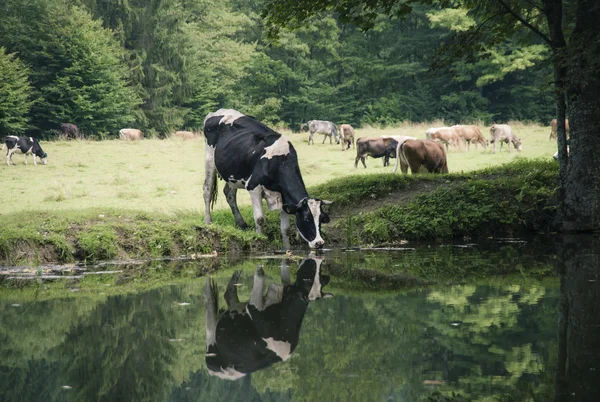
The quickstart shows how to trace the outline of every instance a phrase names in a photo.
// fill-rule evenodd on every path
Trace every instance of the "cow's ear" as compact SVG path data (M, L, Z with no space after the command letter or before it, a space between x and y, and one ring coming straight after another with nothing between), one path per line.
M287 213L290 214L294 214L300 210L301 208L306 206L308 202L308 198L305 198L300 201L299 201L297 205L293 205L287 204L283 205L282 209Z
M325 200L321 200L322 204L324 205L328 205L332 204L332 201Z
M285 204L282 206L282 210L286 213L291 215L295 214L297 210L296 206L288 204Z

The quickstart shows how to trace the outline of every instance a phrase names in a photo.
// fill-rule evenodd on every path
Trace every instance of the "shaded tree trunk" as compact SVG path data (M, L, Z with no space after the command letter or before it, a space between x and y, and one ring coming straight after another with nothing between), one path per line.
M561 282L560 293L558 332L558 364L556 376L556 402L588 402L597 401L600 394L600 248L600 239L589 235L565 235L560 241L558 267Z
M562 184L563 200L561 219L563 231L587 232L600 230L600 56L600 6L596 0L579 0L577 5L576 26L570 38L567 50L567 67L566 88L570 125L570 137L569 154L566 165L566 177ZM566 153L565 146L560 144L562 153Z

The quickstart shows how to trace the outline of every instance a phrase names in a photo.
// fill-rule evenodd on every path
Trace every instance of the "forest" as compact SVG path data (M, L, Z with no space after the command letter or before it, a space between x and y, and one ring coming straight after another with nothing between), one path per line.
M0 0L0 135L26 134L48 138L56 137L60 123L75 123L87 138L115 138L122 127L136 127L149 136L163 137L178 129L201 130L205 114L220 107L233 107L276 127L296 129L310 118L357 125L387 126L403 122L423 122L442 120L446 123L529 121L547 125L555 112L550 51L526 30L506 40L481 46L472 59L447 59L439 51L455 37L481 23L465 10L416 5L407 17L393 19L385 14L378 15L369 31L341 23L333 12L321 12L297 30L281 32L275 40L266 35L267 28L261 16L268 1L217 0Z

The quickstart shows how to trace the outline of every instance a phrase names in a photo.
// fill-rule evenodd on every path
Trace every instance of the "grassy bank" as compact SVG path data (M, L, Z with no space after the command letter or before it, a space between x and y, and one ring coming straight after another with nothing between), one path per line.
M550 160L519 160L511 163L474 172L445 175L360 175L343 178L310 188L311 193L334 201L331 211L332 222L323 228L329 246L364 246L386 243L400 243L406 240L436 240L478 235L503 235L524 231L549 231L556 212L555 194L558 173L556 164ZM215 211L213 225L204 226L200 215L193 213L161 214L105 209L90 209L76 212L71 211L30 213L24 212L0 216L0 260L3 265L40 264L51 262L62 262L182 256L194 257L215 252L276 250L281 247L277 212L267 213L268 227L265 235L235 229L231 212L225 210ZM242 207L242 212L248 222L252 222L251 207ZM303 249L303 242L292 237L293 245Z

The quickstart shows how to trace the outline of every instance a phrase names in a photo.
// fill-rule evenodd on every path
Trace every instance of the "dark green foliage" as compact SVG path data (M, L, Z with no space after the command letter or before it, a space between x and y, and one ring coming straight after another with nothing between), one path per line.
M29 113L32 103L32 91L28 76L29 71L17 57L13 54L8 54L4 48L0 46L0 136L11 134L19 134L25 131L27 127Z
M451 175L445 176L452 179L441 183L437 189L426 194L418 195L407 204L391 204L370 213L361 214L353 218L352 225L360 228L356 236L364 243L376 243L394 242L403 239L421 240L428 239L434 240L477 235L500 235L522 231L548 231L556 214L557 206L555 194L558 184L558 168L555 162L543 160L522 160L498 167L485 169L470 175ZM353 187L354 195L346 195L357 202L367 198L365 190L371 186Z
M31 0L23 2L10 0L5 8L10 24L0 24L0 45L5 44L7 49L18 52L23 61L31 66L31 79L38 99L31 113L32 125L40 131L56 130L62 122L75 122L83 133L94 136L116 135L117 130L134 122L134 110L141 102L129 85L123 50L118 44L111 31L102 28L100 21L94 19L83 8L63 2L37 1Z

